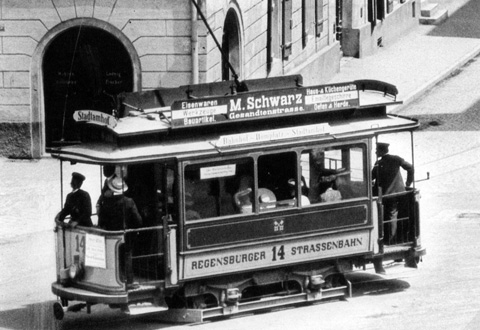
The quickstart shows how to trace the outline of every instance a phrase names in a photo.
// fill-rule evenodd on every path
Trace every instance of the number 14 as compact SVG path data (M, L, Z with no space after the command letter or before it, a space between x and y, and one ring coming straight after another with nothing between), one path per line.
M284 245L279 246L281 247L274 246L272 249L273 256L272 261L277 261L277 256L279 260L284 260L285 258Z

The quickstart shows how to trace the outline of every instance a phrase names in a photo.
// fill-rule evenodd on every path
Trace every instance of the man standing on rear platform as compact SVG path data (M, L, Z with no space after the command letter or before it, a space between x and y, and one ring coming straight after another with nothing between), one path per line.
M73 191L67 195L66 201L63 209L56 215L55 220L63 222L67 215L71 216L69 223L72 227L79 225L88 227L92 226L91 215L92 209L90 195L84 190L80 189L85 178L82 174L75 172L72 173L71 186Z
M374 181L374 194L377 195L380 187L383 196L407 191L405 187L410 187L414 179L414 169L412 165L399 156L389 154L389 143L377 143L376 152L378 159L372 171L372 178ZM398 198L394 197L390 198L386 198L383 203L384 207L384 221L390 221L390 230L387 234L389 243L395 242L395 236L397 232L398 206ZM380 262L374 263L377 273L385 273L380 258ZM405 185L399 169L402 168L407 172L407 177Z

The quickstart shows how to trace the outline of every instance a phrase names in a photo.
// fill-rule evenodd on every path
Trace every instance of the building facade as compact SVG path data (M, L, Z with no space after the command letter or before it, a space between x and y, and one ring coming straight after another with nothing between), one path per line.
M0 156L16 158L38 158L45 155L45 150L59 142L75 143L77 136L73 120L73 112L82 108L110 112L115 108L115 95L122 92L139 91L232 79L235 74L242 80L302 73L305 85L325 83L339 70L341 56L365 56L374 52L379 43L389 42L415 24L416 1L405 0L195 0L111 0L2 0L0 7Z
M380 47L387 46L395 41L407 32L419 24L421 0L343 0L342 33L342 49L344 56L361 57L372 55Z

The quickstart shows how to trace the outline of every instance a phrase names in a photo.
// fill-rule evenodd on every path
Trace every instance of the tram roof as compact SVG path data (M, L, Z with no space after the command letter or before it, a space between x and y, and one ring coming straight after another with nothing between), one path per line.
M90 142L49 149L53 157L73 161L108 164L143 162L158 159L199 157L246 150L262 150L269 146L298 144L300 138L302 143L343 138L370 136L380 132L410 130L419 126L416 120L387 114L385 106L401 103L396 100L397 90L394 86L380 81L364 80L343 83L305 87L300 86L298 76L290 76L275 80L264 79L248 85L250 91L231 95L209 96L190 99L177 99L187 89L165 89L141 93L131 93L122 97L129 110L124 109L124 116L115 121L107 115L88 110L74 113L77 121L85 121L100 125L111 142ZM200 85L195 92L205 96L224 88L226 84L217 83ZM262 89L266 82L272 89ZM285 88L277 88L282 85L290 86Z

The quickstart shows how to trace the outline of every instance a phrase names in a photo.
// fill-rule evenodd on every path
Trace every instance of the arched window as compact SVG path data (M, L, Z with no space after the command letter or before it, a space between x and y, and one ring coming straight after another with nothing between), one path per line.
M226 58L222 59L222 80L231 80L233 77L229 67L227 61L228 60L235 71L237 75L240 75L241 65L241 60L240 33L239 22L237 14L234 9L229 9L227 13L224 25L224 31L222 45L222 49Z
M69 142L79 140L73 118L74 111L82 109L91 109L111 113L115 106L114 96L125 91L129 92L133 90L133 69L132 60L123 44L113 35L100 28L83 26L75 26L66 30L55 37L47 48L42 62L45 109L45 147L53 147L56 141L65 141Z

